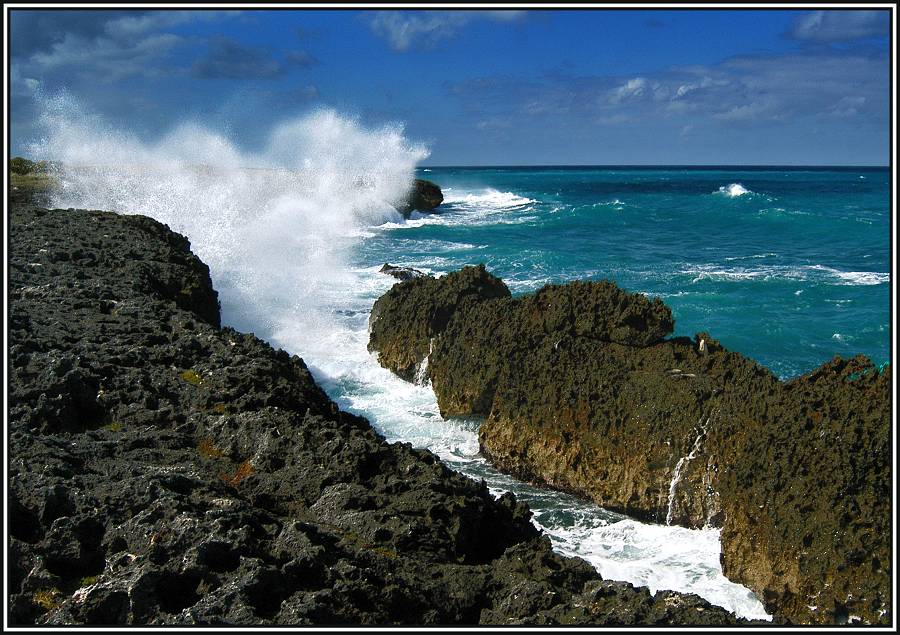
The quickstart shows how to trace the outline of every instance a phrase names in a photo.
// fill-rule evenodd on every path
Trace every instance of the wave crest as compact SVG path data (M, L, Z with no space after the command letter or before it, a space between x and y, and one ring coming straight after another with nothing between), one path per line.
M61 162L60 187L53 195L53 206L111 210L154 217L190 239L194 252L209 265L223 304L223 321L242 330L250 330L284 348L290 338L296 352L306 355L327 339L335 295L354 285L346 264L352 247L367 233L365 229L402 218L390 203L402 199L414 177L416 163L429 155L425 147L405 140L402 125L389 125L371 129L332 110L320 110L279 123L272 131L260 152L245 152L234 140L199 123L187 122L149 143L128 130L118 130L93 118L68 96L49 99L40 120L45 136L30 148L32 155Z
M741 183L733 183L726 186L722 186L714 193L727 196L731 198L735 198L749 194L753 194L753 192L747 189Z
M473 207L497 209L509 209L521 207L538 202L533 199L520 196L512 192L501 192L495 189L488 188L476 193L472 192L460 193L449 190L445 193L444 203L464 204Z

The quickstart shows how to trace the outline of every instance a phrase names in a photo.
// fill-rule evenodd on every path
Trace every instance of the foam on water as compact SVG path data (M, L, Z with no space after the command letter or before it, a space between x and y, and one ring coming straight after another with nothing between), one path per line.
M766 280L794 280L805 281L813 279L821 283L845 286L868 286L890 283L890 274L882 272L852 271L845 271L822 265L803 265L793 266L775 265L755 267L723 267L718 264L705 264L686 267L681 273L692 276L693 283L703 280L736 281L744 281L757 279ZM724 258L728 261L746 259L764 258L766 255L743 258Z
M536 202L535 200L510 192L501 192L491 188L487 188L477 192L448 190L445 194L444 203L451 204L461 203L468 206L484 208L505 209L520 207Z
M494 494L510 489L533 507L536 523L549 534L557 551L586 558L606 577L660 589L694 592L745 617L767 617L760 602L746 589L723 577L719 563L718 532L638 523L561 494L531 487L494 470L479 453L477 420L442 421L431 386L404 382L379 365L367 349L369 312L375 299L396 281L376 272L382 263L351 266L351 252L365 240L427 218L405 222L389 203L400 199L413 176L416 162L428 155L423 147L407 142L399 125L369 129L328 109L282 123L273 130L263 151L244 153L226 137L196 124L184 123L156 142L146 143L131 134L99 125L67 100L51 102L42 120L47 135L31 148L32 155L63 161L62 188L53 196L55 206L96 208L149 215L190 237L193 250L209 265L222 302L224 323L253 333L303 357L324 389L344 408L367 416L388 441L404 441L432 450L451 466L474 478L486 478ZM505 213L496 222L512 221L536 201L509 192L485 191L453 194L450 198L449 222L477 222L487 214ZM447 243L448 250L469 249L475 245ZM408 263L421 269L427 261Z
M733 183L727 186L721 186L717 191L717 193L733 198L742 196L753 193L751 191L746 189L741 183Z

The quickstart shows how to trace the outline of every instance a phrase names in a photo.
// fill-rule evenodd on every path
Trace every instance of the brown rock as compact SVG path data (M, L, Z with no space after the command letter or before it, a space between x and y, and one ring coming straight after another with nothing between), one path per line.
M651 521L722 528L723 566L727 576L752 588L776 617L798 623L890 623L890 368L879 373L866 358L837 359L800 378L784 383L752 360L727 350L706 332L690 338L661 339L674 327L666 305L621 290L608 282L548 286L531 296L513 299L504 294L471 296L471 301L456 301L450 311L435 309L434 302L453 273L412 294L389 293L375 304L380 332L410 332L434 313L442 316L412 338L371 339L370 349L382 351L381 364L413 376L416 365L429 355L428 371L442 415L484 415L479 437L482 451L497 467L521 478L583 496L606 508Z

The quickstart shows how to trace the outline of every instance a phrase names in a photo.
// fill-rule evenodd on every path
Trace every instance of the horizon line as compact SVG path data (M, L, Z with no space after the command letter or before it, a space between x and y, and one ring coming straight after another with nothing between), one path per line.
M890 169L892 165L860 164L707 164L703 163L693 164L670 164L666 163L654 164L604 164L549 163L545 164L429 164L416 165L416 169L447 168L618 168L716 168L755 169L760 168L773 169Z

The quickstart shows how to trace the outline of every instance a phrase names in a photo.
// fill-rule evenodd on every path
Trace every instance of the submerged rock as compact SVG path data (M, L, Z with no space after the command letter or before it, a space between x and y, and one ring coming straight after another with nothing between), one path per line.
M206 267L190 253L188 240L149 218L83 210L45 210L16 199L10 214L9 295L9 455L8 617L14 625L245 625L553 623L736 623L729 613L689 596L658 596L624 583L605 582L585 561L558 556L530 522L531 511L509 494L494 500L485 485L452 472L428 451L386 442L363 418L341 411L315 383L303 360L230 328L219 328L218 304ZM505 290L486 286L484 270L462 276L444 300ZM429 315L428 328L442 328L442 319Z
M550 285L532 295L513 299L507 294L470 294L448 305L446 298L466 269L422 285L400 283L375 303L371 349L378 351L381 363L405 378L428 355L427 372L443 415L480 415L486 417L478 433L482 451L496 466L523 479L579 494L606 508L651 521L722 528L723 567L727 576L755 590L770 613L796 623L841 623L852 615L868 623L890 623L889 521L890 517L890 367L880 374L867 359L836 360L803 377L785 383L751 360L727 350L706 332L691 338L662 339L674 328L671 313L662 302L622 291L609 282ZM422 329L435 297L445 298L439 321ZM503 282L479 268L483 286L499 290Z
M398 211L402 214L407 217L414 211L427 212L431 212L443 202L443 195L440 187L436 184L430 181L422 179L415 179L411 187L404 200L396 204Z

